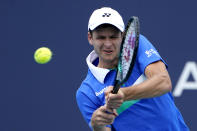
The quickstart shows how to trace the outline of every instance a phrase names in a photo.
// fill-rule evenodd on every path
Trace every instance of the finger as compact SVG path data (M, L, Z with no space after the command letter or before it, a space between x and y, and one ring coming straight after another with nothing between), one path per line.
M104 116L103 114L103 119L104 119L108 122L110 122L114 120L117 115L114 111L111 113L107 112L106 111Z
M115 100L107 99L109 100L105 102L108 104L113 104L111 105L122 104L123 102L123 100L121 99L113 99Z
M104 111L106 112L99 112L98 115L97 115L100 120L107 122L112 121L115 117L116 115L113 110L112 112Z
M111 108L107 108L107 105L105 105L105 110L106 108L105 113L108 113L106 114L110 116L109 117L116 117L117 115L117 113L113 111L115 110ZM111 115L112 115L113 116L111 116Z
M114 105L107 105L107 108L116 109L117 109L122 105L120 104L116 104Z
M102 106L98 109L98 110L102 112L105 112L109 110L107 108L106 105Z
M115 109L113 109L113 110L114 113L112 113L116 115L114 116L118 116L117 110Z
M122 104L123 103L110 103L105 105L107 105L107 108L115 109L120 107Z
M107 106L106 104L106 111L110 113L113 113L113 109L108 107Z
M123 99L115 98L111 98L109 94L108 100L107 98L106 103L107 107L109 106L113 106L116 105L114 106L118 105L119 106L124 102Z
M113 94L111 93L107 96L109 97L108 100L113 100L111 101L116 100L123 100L123 96L120 94Z
M100 107L98 110L99 112L100 110L101 115L100 113L101 117L103 114L109 115L108 114L113 114L113 109L111 108L107 108L107 107L106 103L105 105ZM110 117L111 116L109 116L109 117Z
M113 86L108 86L104 93L105 95L105 99L107 102L109 98L108 98L111 93L113 89Z
M106 94L104 95L109 95L107 94L111 93L112 89L113 91L113 86L108 86L104 93Z
M109 121L111 120L102 119L104 118L97 117L95 120L95 124L98 126L102 126L109 125L109 123L110 123L114 120Z
M112 124L114 120L115 119L109 119L111 120L105 119L101 119L97 121L97 124L101 126L108 125Z

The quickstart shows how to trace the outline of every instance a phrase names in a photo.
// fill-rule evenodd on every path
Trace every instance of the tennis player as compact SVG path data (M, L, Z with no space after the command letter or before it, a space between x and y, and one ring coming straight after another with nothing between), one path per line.
M95 48L88 56L86 60L89 68L86 78L82 83L76 94L76 98L78 106L85 120L91 129L95 131L190 131L185 123L181 114L175 105L173 99L171 92L172 87L170 77L166 68L166 64L152 44L147 39L144 35L140 35L138 52L133 71L129 79L119 90L117 94L112 94L113 85L116 74L116 70L121 43L124 30L124 23L122 17L116 10L104 6L103 8L95 10L90 17L88 27L88 42Z

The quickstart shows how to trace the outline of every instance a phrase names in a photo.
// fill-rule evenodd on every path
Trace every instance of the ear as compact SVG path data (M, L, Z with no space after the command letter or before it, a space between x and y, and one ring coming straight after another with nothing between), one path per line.
M121 34L122 40L125 34L125 32L121 32Z
M88 32L88 40L91 46L92 44L93 46L92 40L92 36L90 32Z

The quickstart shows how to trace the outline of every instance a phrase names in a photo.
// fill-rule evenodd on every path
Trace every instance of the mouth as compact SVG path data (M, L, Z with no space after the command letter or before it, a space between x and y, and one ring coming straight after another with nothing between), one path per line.
M108 55L113 53L113 51L111 50L103 50L104 53Z

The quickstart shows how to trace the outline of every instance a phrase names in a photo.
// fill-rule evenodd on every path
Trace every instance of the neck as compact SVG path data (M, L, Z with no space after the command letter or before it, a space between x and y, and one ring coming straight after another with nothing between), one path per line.
M118 60L117 60L113 62L103 62L99 61L98 65L96 66L100 68L111 69L116 68L118 63Z

